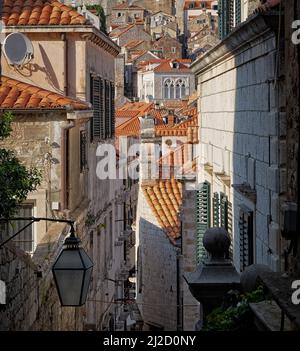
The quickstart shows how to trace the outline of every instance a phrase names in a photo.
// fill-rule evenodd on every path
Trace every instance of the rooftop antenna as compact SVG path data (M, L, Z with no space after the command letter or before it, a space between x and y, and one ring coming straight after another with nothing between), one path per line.
M9 34L4 40L3 43L3 51L6 58L8 62L11 66L21 67L27 64L33 59L34 55L33 45L28 37L22 33L17 32Z

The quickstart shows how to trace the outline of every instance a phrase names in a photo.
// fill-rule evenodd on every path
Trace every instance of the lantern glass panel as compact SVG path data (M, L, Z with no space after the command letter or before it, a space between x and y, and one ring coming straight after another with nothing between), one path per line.
M67 268L74 269L82 269L84 268L82 260L80 254L80 250L82 249L75 249L77 250L71 249L64 249L61 253L57 260L55 264L55 269L63 269Z
M82 296L81 300L81 304L85 303L87 296L90 283L91 279L92 271L92 267L85 272L85 275L83 285Z

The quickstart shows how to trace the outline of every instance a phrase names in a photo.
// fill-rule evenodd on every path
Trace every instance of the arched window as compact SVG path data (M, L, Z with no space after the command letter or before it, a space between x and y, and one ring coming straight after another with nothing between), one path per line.
M170 99L175 99L175 89L174 82L172 82L170 86Z
M181 87L179 83L177 81L176 88L176 99L182 98L181 97Z
M170 93L170 86L171 82L169 79L165 81L164 86L164 97L165 99L169 99Z
M185 97L186 95L186 86L184 82L183 81L181 88L181 97Z

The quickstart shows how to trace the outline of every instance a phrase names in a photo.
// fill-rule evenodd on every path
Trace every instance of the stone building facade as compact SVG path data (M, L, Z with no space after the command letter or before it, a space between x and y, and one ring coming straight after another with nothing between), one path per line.
M276 27L269 25L266 17L256 15L240 26L221 43L194 63L191 67L197 76L201 125L200 138L202 142L200 153L202 158L198 182L210 185L210 194L208 202L214 212L216 201L226 201L226 206L217 217L212 212L208 226L222 224L233 234L233 256L236 267L242 271L248 265L255 263L265 264L275 271L280 271L283 267L282 253L286 245L280 238L281 219L280 206L286 192L286 179L281 167L285 162L284 142L286 133L283 127L282 112L284 108L283 93L283 82L278 78L281 73L282 65L276 72L276 62L281 62L282 52L278 51ZM246 36L253 46L244 48Z
M112 29L115 26L134 23L138 21L144 22L146 12L145 9L131 4L127 3L124 2L114 6L112 9L111 17L110 20Z
M39 113L32 111L28 107L23 109L33 112L31 117L28 113L16 113L20 123L14 125L19 137L6 142L17 151L17 156L32 165L32 160L38 160L46 169L40 189L29 196L28 200L36 203L34 216L71 218L75 220L82 244L94 261L93 275L87 305L76 312L71 309L61 309L54 289L50 268L68 230L61 227L58 233L56 227L42 222L37 224L35 232L39 234L32 257L26 256L32 263L33 269L16 270L15 276L10 272L8 277L6 268L1 273L5 276L1 280L9 279L8 301L11 301L11 293L23 299L24 309L32 309L29 322L24 324L23 329L58 330L107 329L112 321L117 321L122 312L113 302L114 297L124 298L125 280L124 275L126 256L124 249L125 244L120 238L124 229L121 224L124 220L122 205L115 200L124 193L123 181L102 180L97 177L96 170L100 159L97 153L98 147L105 143L114 144L114 108L115 58L120 52L119 47L97 29L86 24L86 19L70 10L69 22L77 15L78 22L65 26L52 24L46 27L31 25L24 26L20 29L30 40L34 49L34 57L28 66L22 67L17 71L8 65L4 55L1 56L2 74L9 77L6 84L16 81L16 87L21 86L23 91L26 84L35 85L30 91L45 91L44 95L51 98L42 101L43 106L57 95L57 100L52 101L52 114L48 111L43 116L41 108ZM33 299L23 294L20 290L26 282L23 272L29 276L29 280L38 284L32 290L35 295L36 307L31 307ZM13 264L23 266L25 261L13 252L8 258ZM5 308L0 320L4 322L4 329L14 329L14 325L5 322ZM7 309L12 315L21 304L8 304ZM76 108L83 104L89 113L76 112ZM61 19L61 11L55 11L58 23ZM15 30L9 24L6 28L7 34ZM100 106L94 98L95 94L101 96ZM30 102L31 108L33 101L39 103L38 94ZM66 110L64 118L59 117L68 105L70 110ZM58 101L62 101L63 106L60 112ZM34 320L34 311L41 311ZM3 108L9 109L5 99ZM24 147L18 147L17 142L23 143ZM72 112L72 98L75 105ZM118 284L113 284L111 280L116 280ZM28 145L35 145L32 150ZM113 328L120 328L120 323ZM63 156L68 158L63 161Z
M148 11L154 13L161 11L166 13L170 15L174 15L175 11L175 1L173 0L156 1L150 0L136 0L138 1L133 1L133 4L141 7L146 9Z
M153 40L156 40L163 36L164 33L168 33L171 37L177 39L179 33L178 32L178 26L177 21L175 16L169 15L161 11L159 12L158 12L148 16L148 20L146 26L148 33L149 31Z
M150 34L145 31L143 25L133 24L135 25L131 25L121 26L117 28L110 33L110 37L115 43L121 47L123 47L130 42L138 40L149 42L151 41L151 37Z
M194 76L189 68L190 60L165 60L161 59L157 61L151 61L148 63L141 64L138 73L138 97L144 101L147 99L160 101L181 99L190 95L194 92L194 88L195 84L194 80Z
M161 58L164 59L181 59L182 57L182 44L176 39L167 34L163 35L160 39L153 43L151 51L156 55Z
M18 158L28 167L35 167L42 173L42 181L37 191L30 194L23 206L31 207L31 213L27 216L62 218L56 204L65 202L70 215L77 223L77 234L83 241L85 234L84 221L88 199L86 183L87 179L86 173L81 166L82 153L75 152L80 146L80 133L85 132L86 124L92 116L92 111L86 105L75 100L67 99L60 95L10 79L2 78L1 86L7 92L13 88L15 92L29 94L33 91L39 91L35 95L35 100L41 100L46 95L61 101L70 106L78 104L85 110L71 113L67 111L65 106L61 106L61 110L57 111L49 106L44 105L37 114L34 109L23 106L27 113L20 113L14 103L9 106L1 104L1 108L10 110L14 115L13 130L11 136L1 143L1 147L14 150ZM22 240L33 241L30 248L17 238L0 249L0 279L4 282L7 292L7 300L0 312L0 330L82 330L84 323L84 309L77 310L75 319L75 309L61 309L51 272L51 267L61 248L63 241L70 229L64 225L42 221L31 226ZM5 227L1 226L0 238L1 242L26 224L12 221L15 227L8 226L8 234ZM67 127L71 129L69 137L69 147L68 151L62 147L53 147L61 144L61 132ZM68 182L64 182L63 174L66 169L71 175ZM2 100L7 103L7 99Z
M300 3L293 1L287 1L284 8L285 14L285 39L287 44L285 54L285 72L287 85L286 94L286 126L287 130L286 141L287 139L286 154L287 159L286 168L286 179L287 201L290 201L298 206L296 206L298 215L297 230L298 238L300 225L299 220L299 209L300 205L299 188L300 171L299 168L299 121L300 109L299 105L300 87L299 77L300 63L300 45L292 45L290 41L294 30L291 25L296 17L297 19L300 14ZM300 241L296 239L293 244L294 248L294 254L290 258L290 264L289 269L292 276L298 279L300 272Z
M170 150L166 145L171 137L175 146L175 140L181 145L188 141L189 137L176 132L176 126L180 129L180 124L174 124L173 115L169 115L168 120L169 125L155 128L154 119L150 117L141 118L140 172L136 228L136 262L137 269L136 299L139 306L144 325L144 330L189 331L195 330L198 321L200 317L200 310L198 302L193 298L186 283L183 278L184 273L194 271L196 267L195 233L196 225L193 211L191 211L195 197L195 190L185 178L178 180L174 177L164 179L163 173L154 172L156 150L154 148L160 144L162 152L162 160L169 157ZM162 169L169 167L171 172L176 165L163 162ZM189 148L192 144L184 144Z

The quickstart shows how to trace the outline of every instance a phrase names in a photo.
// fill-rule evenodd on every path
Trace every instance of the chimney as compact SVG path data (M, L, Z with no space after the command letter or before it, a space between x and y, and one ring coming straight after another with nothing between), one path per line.
M154 118L150 116L144 115L146 116L140 119L141 133L140 156L140 179L142 183L154 181L158 178L159 174L159 170L158 163L160 148L155 137L155 127Z
M175 123L175 119L174 110L169 110L168 119L168 125L170 126L174 126Z

